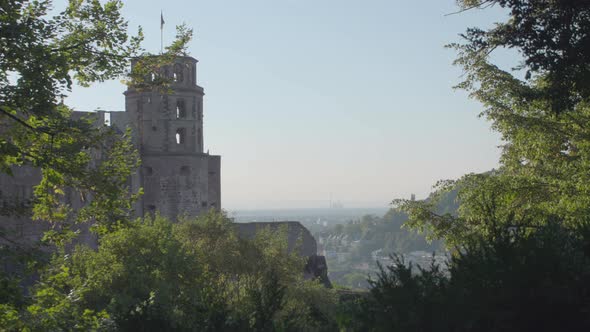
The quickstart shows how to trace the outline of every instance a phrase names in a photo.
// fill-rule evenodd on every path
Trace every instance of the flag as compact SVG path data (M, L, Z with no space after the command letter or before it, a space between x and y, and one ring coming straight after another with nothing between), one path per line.
M161 28L162 30L165 23L163 16L163 14L161 11Z

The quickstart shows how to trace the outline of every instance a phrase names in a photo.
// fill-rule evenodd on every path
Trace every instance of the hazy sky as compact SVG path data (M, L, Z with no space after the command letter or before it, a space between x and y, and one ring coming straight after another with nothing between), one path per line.
M451 65L455 52L442 47L447 43L459 40L458 34L470 26L484 26L501 19L499 10L473 11L457 15L443 16L457 10L454 0L401 1L397 0L181 0L125 0L124 14L129 19L132 32L141 24L146 35L145 48L157 53L160 42L160 9L164 12L165 23L164 41L170 41L175 34L174 26L183 22L194 28L196 35L190 46L190 53L199 60L198 83L205 88L205 146L211 153L222 155L222 204L225 209L327 207L330 195L348 207L384 207L394 198L409 197L412 192L423 198L438 179L458 178L465 173L486 171L497 166L500 140L484 119L477 118L482 106L468 98L465 93L451 89L460 80L461 70ZM75 88L67 102L79 110L124 110L124 86L118 82L107 82L90 88Z

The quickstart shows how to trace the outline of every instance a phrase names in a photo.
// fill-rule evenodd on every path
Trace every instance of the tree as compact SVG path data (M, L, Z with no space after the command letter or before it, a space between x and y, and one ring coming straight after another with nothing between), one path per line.
M587 316L589 294L587 286L590 268L590 213L590 163L590 133L587 125L590 119L590 5L587 1L565 0L544 1L526 0L458 0L463 11L497 5L505 9L509 18L487 30L471 27L463 36L463 42L448 45L459 52L455 63L465 70L465 80L456 87L467 91L485 107L481 115L491 121L492 127L500 133L504 142L499 169L483 174L468 174L457 180L439 182L430 201L395 200L395 204L409 215L408 226L426 233L432 239L443 239L453 253L445 286L429 284L413 287L428 271L404 281L396 268L382 274L384 280L393 279L392 283L377 283L377 293L411 291L418 296L434 288L444 294L439 309L448 317L439 322L439 330L460 331L476 331L561 329L584 331L590 326ZM492 62L490 54L501 47L517 50L523 61L513 70L503 70ZM457 191L458 214L437 211L436 205L450 191ZM400 323L424 322L431 316L421 314L420 308L409 313L394 307L392 315L403 318ZM433 330L419 323L417 330ZM394 299L379 305L395 305Z
M535 93L528 96L532 100L538 100L548 103L547 108L556 114L573 111L578 103L587 99L590 95L590 55L587 50L590 45L590 28L587 23L590 18L590 5L587 1L577 0L535 1L525 0L458 0L458 4L463 10L497 5L509 11L510 19L487 30L476 28L469 28L463 36L467 43L462 45L452 45L459 48L462 53L458 60L460 64L470 66L470 73L474 74L477 67L484 70L486 59L493 50L504 47L518 49L524 61L516 68L526 70L526 79L541 79L546 83L535 87ZM469 84L473 77L467 79L465 83ZM484 61L477 65L480 60Z
M547 1L515 0L466 0L458 2L464 10L498 5L507 11L509 19L487 30L472 27L462 35L464 42L448 45L458 51L459 55L455 63L465 70L465 80L456 87L468 91L471 96L483 104L485 110L480 114L492 122L492 128L501 133L504 143L502 147L501 166L495 172L467 175L457 181L442 181L436 188L440 194L457 188L460 205L458 216L436 213L431 203L425 202L395 201L411 215L410 225L439 238L445 238L451 246L460 243L473 233L493 235L495 228L512 227L536 227L547 220L546 216L552 215L569 227L582 229L588 227L590 207L590 175L588 162L590 155L590 88L590 4L586 1L565 0ZM514 72L503 70L491 62L489 54L500 48L510 48L519 52L523 59ZM518 72L525 72L524 78L519 78Z
M175 225L175 233L188 250L195 252L200 262L210 274L223 301L229 308L229 320L232 324L233 329L261 331L272 330L329 330L334 327L335 294L322 285L319 280L303 280L303 273L306 261L304 257L299 257L296 250L289 252L287 226L275 231L269 229L259 229L252 240L241 239L236 235L235 225L223 214L212 212L195 220L185 220Z
M120 330L137 330L150 331L182 329L214 330L226 310L214 281L195 251L190 251L176 238L172 223L160 217L137 222L125 228L104 235L97 251L80 245L70 254L56 253L49 267L33 290L32 302L21 315L23 323L36 330L69 330L87 321L87 316L95 317L97 328L105 329L110 326Z
M103 236L97 251L80 245L67 255L63 251L55 254L49 266L32 290L31 301L23 306L4 305L0 320L6 326L42 330L103 329L158 331L165 330L195 330L212 331L227 330L266 331L270 329L281 330L333 330L335 326L334 316L335 300L333 291L325 288L317 281L303 280L303 259L288 251L286 233L265 231L252 241L237 238L232 222L225 215L213 211L199 218L173 223L159 216L133 222L126 228L117 229Z
M370 293L360 301L353 312L355 329L361 331L523 331L554 330L585 331L590 328L590 320L586 314L589 309L590 291L587 285L590 280L590 260L585 248L588 240L565 228L555 221L548 221L545 225L528 233L524 231L507 231L500 233L493 239L471 237L470 243L463 243L464 250L450 259L447 271L434 264L428 269L418 267L419 272L415 273L399 258L395 259L395 264L381 269L372 283Z
M179 27L177 38L160 57L150 56L139 47L143 37L140 28L137 36L129 36L127 23L121 15L122 1L74 0L67 1L64 10L57 12L51 0L0 0L0 171L10 176L14 167L28 166L41 169L42 178L35 188L33 198L12 199L5 191L1 197L0 216L25 217L51 223L51 230L45 233L45 242L62 247L76 236L76 223L92 222L92 230L101 235L129 225L132 219L132 203L141 192L132 193L128 187L128 180L139 164L138 154L131 143L129 130L122 136L106 126L97 126L92 118L73 119L71 110L63 101L75 81L82 86L115 78L125 78L128 84L141 89L166 89L169 79L157 74L151 79L152 73L175 57L184 53L192 32L184 26ZM9 307L19 308L30 300L24 296L23 284L31 283L30 275L41 273L43 264L47 263L47 252L39 251L40 243L21 243L15 241L6 225L0 225L0 246L2 267L0 274L3 292L1 301ZM66 196L83 197L84 207L74 211ZM127 69L134 58L137 63L132 72Z

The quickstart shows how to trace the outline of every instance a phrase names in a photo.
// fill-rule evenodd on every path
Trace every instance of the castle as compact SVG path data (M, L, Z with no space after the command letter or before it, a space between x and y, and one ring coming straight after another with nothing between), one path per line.
M162 68L163 74L172 78L171 86L165 94L157 92L144 92L129 88L125 93L125 112L99 112L99 121L121 130L130 127L133 134L132 140L139 152L142 163L141 169L131 180L132 191L143 187L144 193L137 204L135 211L140 216L156 211L172 220L181 215L195 216L212 208L221 209L220 170L220 156L210 155L204 152L203 113L203 88L197 85L197 60L191 57L178 57L173 65Z
M91 118L97 126L108 124L116 131L123 133L127 127L131 129L133 144L138 150L142 165L130 179L130 187L133 193L143 188L144 193L134 205L135 216L140 217L156 211L172 220L181 215L196 216L212 208L221 209L220 170L220 156L214 156L204 152L203 132L203 103L204 89L197 85L197 59L187 56L175 58L174 64L161 68L161 73L171 79L170 88L164 93L137 90L129 87L125 93L125 112L84 112L76 111L72 113L73 118ZM26 201L33 196L33 187L41 181L40 170L26 165L12 168L13 176L0 174L0 201ZM13 241L24 244L35 243L50 226L41 222L33 222L25 215L0 216L0 222L6 231L8 230ZM70 190L66 191L64 198L69 205L76 210L86 204ZM80 241L92 245L96 242L92 235L87 231L87 227L81 226Z
M161 73L172 80L167 92L144 91L128 88L125 92L125 112L74 112L73 118L92 118L97 126L106 125L121 133L130 127L132 136L131 140L138 151L141 161L141 167L130 179L131 191L136 192L142 187L144 192L135 204L134 210L137 217L157 212L173 221L179 216L197 216L211 209L221 209L220 170L220 156L204 153L203 108L204 89L197 85L197 59L185 56L176 58L173 64L161 68ZM325 285L330 285L325 258L316 254L317 248L316 241L307 229L298 222L279 222L275 223L236 223L236 231L241 237L252 238L261 227L275 229L282 225L287 226L289 248L298 250L301 255L309 258L304 272L307 277L319 277ZM15 199L25 200L32 196L33 187L40 182L41 175L38 169L29 166L13 167L13 176L0 174L0 200L10 196ZM11 230L11 236L15 242L24 244L37 242L48 227L45 223L33 222L26 216L0 216L0 222L5 228ZM88 229L88 225L82 225L79 241L96 247L96 238ZM82 207L85 203L70 190L64 195L67 202L74 209ZM300 239L302 245L297 248Z

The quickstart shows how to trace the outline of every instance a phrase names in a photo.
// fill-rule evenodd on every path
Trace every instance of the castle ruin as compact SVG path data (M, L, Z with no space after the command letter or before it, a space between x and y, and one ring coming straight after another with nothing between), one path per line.
M125 92L125 112L99 112L100 120L120 130L130 127L133 134L133 141L139 152L142 163L141 169L132 179L132 190L144 189L144 193L136 205L136 213L140 216L157 211L172 220L181 215L196 216L212 208L221 209L220 170L220 156L214 156L204 152L203 111L203 103L204 89L197 85L197 60L191 57L178 57L173 65L162 68L162 74L171 78L171 85L166 93L147 91L140 91L130 88Z
M170 87L164 93L155 91L141 91L129 87L125 93L125 112L83 112L75 111L72 116L76 118L92 118L97 126L106 125L121 133L130 127L134 146L138 149L141 162L140 168L130 179L130 189L135 193L142 187L144 192L133 208L137 217L157 212L173 221L180 216L197 216L211 209L221 209L220 168L220 156L204 152L203 109L204 89L197 84L197 59L185 56L176 58L173 64L162 67L160 73L171 80ZM241 237L251 238L262 228L276 229L281 225L287 226L289 247L309 259L304 273L308 277L319 277L325 285L329 285L325 258L317 255L316 241L306 228L298 222L277 222L273 223L252 223L236 224L236 230ZM13 177L0 173L0 199L8 196L25 201L33 195L33 187L41 181L40 170L26 165L13 168ZM24 244L37 242L48 228L46 223L32 221L26 216L0 216L0 222L6 229L10 229L15 242ZM79 241L95 247L96 237L88 231L88 225L82 225ZM68 202L74 209L82 207L84 202L72 194L73 190L65 195ZM295 245L300 239L302 246Z

